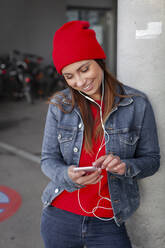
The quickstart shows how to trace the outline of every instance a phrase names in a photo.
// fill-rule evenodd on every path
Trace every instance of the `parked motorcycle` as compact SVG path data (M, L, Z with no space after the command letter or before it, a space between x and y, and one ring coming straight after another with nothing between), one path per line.
M64 83L63 77L58 74L54 66L52 65L47 65L49 66L45 66L44 71L46 86L46 96L50 97L50 96L56 92L61 90L65 88L66 87L65 85L65 81Z
M17 76L19 81L22 85L22 92L23 96L27 101L27 102L32 104L33 102L34 104L34 95L33 82L33 78L30 72L26 63L22 61L17 61Z
M4 66L4 63L1 63L1 57L0 60L0 96L3 91L5 86L5 92L9 95L11 99L15 100L19 100L26 99L28 103L33 103L35 98L44 98L49 97L57 91L61 90L65 88L65 83L63 77L60 76L53 65L44 65L42 57L34 54L23 53L15 49L9 56L9 62L6 71L6 66ZM6 82L4 84L4 78L6 78Z
M8 56L1 56L0 59L0 96L1 98L6 96L8 91L8 88L7 73L9 63L9 59Z

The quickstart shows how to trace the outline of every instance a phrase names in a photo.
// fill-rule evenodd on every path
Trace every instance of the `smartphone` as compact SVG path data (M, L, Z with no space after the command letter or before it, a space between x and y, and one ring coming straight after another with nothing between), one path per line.
M87 166L89 167L77 167L72 170L77 171L84 171L89 172L96 171L98 168L91 166Z

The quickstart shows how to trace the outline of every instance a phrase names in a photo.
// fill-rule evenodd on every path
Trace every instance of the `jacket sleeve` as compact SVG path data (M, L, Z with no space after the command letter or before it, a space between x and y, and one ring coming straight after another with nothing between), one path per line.
M148 99L146 97L146 103L143 120L142 127L140 135L140 137L136 150L135 157L133 158L123 159L122 161L126 163L126 171L125 176L131 178L129 177L133 178L135 177L138 179L144 178L152 175L159 169L160 163L160 150L158 140L157 130L156 123L152 107Z
M70 192L74 191L81 187L81 185L75 183L69 178L68 173L68 165L66 165L61 154L57 135L57 126L56 111L55 113L56 107L55 108L53 104L50 104L48 110L45 127L43 141L42 147L41 162L41 168L43 173L52 181L57 185Z

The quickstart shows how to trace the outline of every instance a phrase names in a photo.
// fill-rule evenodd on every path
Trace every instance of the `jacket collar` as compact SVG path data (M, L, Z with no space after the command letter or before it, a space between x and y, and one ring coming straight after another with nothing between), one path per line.
M120 102L118 101L121 99L117 96L115 96L114 103L114 105L122 106L126 106L132 103L133 102L133 98L131 96L129 97L123 98ZM66 94L68 99L71 99L71 96L70 89L68 88L64 90L64 94ZM129 95L130 94L127 90L125 86L122 83L122 87L124 91L125 96L126 95ZM117 93L122 94L121 89L118 85L117 88ZM78 107L76 104L76 109L78 109ZM62 101L65 103L65 100ZM117 103L119 102L119 104ZM67 106L66 104L65 106Z
M120 98L117 96L115 96L114 103L114 105L122 106L126 106L132 103L133 102L133 98L131 96L129 97L123 98L119 103ZM128 93L127 90L123 84L122 83L122 87L124 91L124 95L129 95L129 91ZM118 94L122 94L121 89L118 85L117 87L117 92Z

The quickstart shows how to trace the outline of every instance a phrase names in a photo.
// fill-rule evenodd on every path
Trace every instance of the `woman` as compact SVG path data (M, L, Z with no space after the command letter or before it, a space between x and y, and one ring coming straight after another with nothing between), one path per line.
M51 179L44 192L42 198L44 205L41 224L41 232L46 248L78 248L86 246L88 248L96 247L107 248L132 248L131 244L125 228L125 222L139 206L139 194L137 180L152 175L159 169L159 148L155 120L151 105L145 94L120 83L110 74L106 68L104 60L106 56L103 50L97 41L93 30L89 29L89 23L84 21L73 21L65 24L55 33L53 47L53 61L58 72L63 75L68 87L53 97L49 106L44 135L42 153L42 172ZM93 167L89 170L82 167Z

